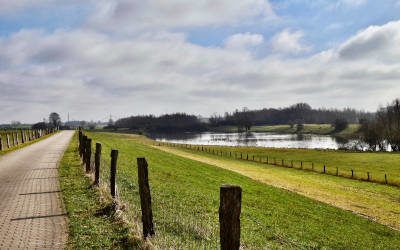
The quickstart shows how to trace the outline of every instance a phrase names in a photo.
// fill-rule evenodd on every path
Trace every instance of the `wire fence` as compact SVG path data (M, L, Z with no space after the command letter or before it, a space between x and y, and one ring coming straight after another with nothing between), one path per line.
M156 146L165 146L206 153L216 156L231 158L238 160L254 162L264 164L296 169L334 176L363 181L388 185L395 186L400 186L400 176L390 175L387 173L375 173L367 171L357 171L354 169L344 169L339 167L329 166L327 164L308 161L290 159L286 159L264 155L259 155L248 153L228 150L223 148L217 149L211 146L197 145L175 143L157 142Z

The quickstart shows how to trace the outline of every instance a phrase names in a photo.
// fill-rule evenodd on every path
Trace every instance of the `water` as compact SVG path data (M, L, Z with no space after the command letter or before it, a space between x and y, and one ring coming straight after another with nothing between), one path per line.
M255 133L221 133L206 132L202 133L194 133L168 134L158 134L150 135L153 139L164 142L178 143L198 145L209 145L232 146L250 146L263 147L286 148L326 149L330 149L349 148L359 143L357 140L346 140L326 135L302 134L284 134L253 132Z

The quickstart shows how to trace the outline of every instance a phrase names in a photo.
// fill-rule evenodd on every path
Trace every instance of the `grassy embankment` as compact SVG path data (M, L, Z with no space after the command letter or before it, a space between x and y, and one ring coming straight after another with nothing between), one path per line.
M359 179L368 179L368 171L370 174L370 179L384 183L386 173L389 184L400 185L400 154L389 152L358 152L334 150L304 149L267 148L259 147L241 147L219 146L203 146L204 150L223 152L225 157L231 152L233 159L235 154L240 158L240 153L245 158L253 159L253 155L257 162L261 158L264 163L268 157L269 163L274 163L274 158L280 166L283 158L284 164L290 166L292 160L294 168L300 168L302 161L304 170L311 170L314 165L314 171L322 173L324 164L327 173L335 175L338 167L338 176L351 177L351 170L353 170L354 178Z
M77 137L75 134L60 163L59 170L60 182L64 203L68 214L69 230L68 249L126 249L129 237L127 228L116 222L113 216L111 207L107 204L100 202L100 198L98 190L92 187L89 178L85 177L83 169L78 154L76 146L77 144Z
M0 131L0 136L2 136L2 141L4 150L0 151L0 156L2 155L16 150L27 146L47 138L53 135L54 134L49 134L37 139L23 143L23 144L21 143L16 146L11 146L10 148L6 148L6 141L5 143L6 138L5 135L10 132L5 133L4 131ZM10 140L12 144L13 143L12 138L11 136ZM20 137L20 134L19 135Z
M156 231L156 236L152 241L158 247L162 248L170 246L191 248L195 245L216 246L218 237L218 218L219 188L221 184L227 183L240 185L243 189L242 217L242 243L244 248L362 248L396 248L400 243L400 233L387 227L340 209L285 190L260 183L240 174L174 154L163 151L146 144L146 140L139 136L107 133L87 133L93 140L103 144L103 159L108 163L110 159L109 153L112 148L119 150L117 186L122 200L126 202L131 219L140 218L140 207L137 182L136 157L145 156L149 163L149 174ZM107 171L107 166L102 165L103 171Z
M387 225L400 229L400 199L399 188L396 187L344 178L330 175L325 175L314 172L258 163L256 162L234 159L234 158L196 151L189 149L163 146L159 149L181 156L223 168L242 174L260 182L289 190L306 196L356 213L368 217L381 223Z
M304 127L301 133L308 134L331 135L346 137L350 137L356 133L359 128L359 124L350 124L345 130L335 133L333 127L329 124L304 124ZM267 125L263 126L252 126L250 132L262 132L283 133L296 133L296 126L292 127L289 125ZM217 132L237 132L237 127L233 126L223 126L212 129Z

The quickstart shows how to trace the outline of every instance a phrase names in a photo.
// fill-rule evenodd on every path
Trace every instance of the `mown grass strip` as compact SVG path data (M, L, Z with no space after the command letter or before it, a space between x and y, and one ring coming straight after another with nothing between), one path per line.
M151 189L156 236L152 241L159 248L177 247L193 249L197 246L217 248L218 244L218 218L219 186L226 183L242 186L243 192L242 215L242 247L258 249L267 248L328 248L357 249L376 248L395 249L400 243L400 232L349 212L282 189L266 185L239 174L214 166L159 150L143 143L144 138L132 135L105 133L87 133L96 142L102 142L105 162L110 161L109 154L111 149L119 149L117 185L122 199L128 206L134 217L139 214L140 205L138 191L136 158L145 156L149 164L149 179Z
M84 173L77 150L77 137L75 134L60 163L59 170L60 183L63 199L68 215L69 230L68 249L129 249L131 245L129 242L129 230L122 224L117 222L114 218L112 206L100 203L100 198L98 190L92 187L91 183Z

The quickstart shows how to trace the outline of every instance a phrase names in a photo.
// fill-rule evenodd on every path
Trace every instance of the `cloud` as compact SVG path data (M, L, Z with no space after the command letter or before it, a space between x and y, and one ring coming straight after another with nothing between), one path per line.
M400 21L393 21L395 22L390 22L382 26L371 26L361 31L357 34L349 39L340 46L338 53L341 58L351 60L372 59L381 61L383 62L388 61L392 62L399 59L400 53Z
M65 117L68 111L73 119L102 119L110 113L117 117L149 113L160 114L168 112L188 112L207 116L215 112L223 112L246 106L252 108L285 106L300 101L309 103L313 106L342 107L350 106L373 110L381 103L386 103L400 93L398 82L400 74L399 51L400 21L392 22L379 26L372 26L361 31L338 46L312 55L302 54L311 50L302 40L304 34L300 31L284 30L270 40L274 53L263 57L254 57L249 52L249 48L260 47L265 44L263 35L255 33L238 33L226 38L223 46L202 46L191 43L186 32L174 27L180 27L180 22L187 20L187 25L221 25L236 21L221 14L222 18L209 13L211 20L202 21L195 15L201 15L207 9L201 1L202 9L193 9L185 4L180 7L192 14L177 16L175 20L166 13L153 23L146 23L147 18L165 10L163 6L156 6L154 11L148 6L155 3L132 2L139 6L139 16L114 17L116 7L112 5L102 20L109 26L104 29L84 27L71 30L57 30L51 33L41 30L22 30L6 37L0 38L0 119L0 123L15 120L34 122L53 111L59 112ZM116 34L105 30L113 28L118 30L119 25L136 24L137 19L140 27L152 27L132 35ZM234 16L246 19L249 15L235 11L227 11ZM210 3L226 4L225 0ZM275 56L279 54L303 56ZM131 8L130 2L124 2Z
M226 38L224 42L224 46L229 49L245 49L262 44L264 40L263 36L261 34L243 33L239 33L233 35Z
M308 51L312 48L302 43L301 39L304 37L304 33L300 30L296 31L292 31L289 29L285 29L279 33L274 36L271 40L271 45L274 52L286 54L297 54Z
M121 0L100 0L96 2L96 10L93 15L89 18L87 25L92 28L108 31L129 32L147 29L158 29L196 27L230 25L242 23L257 19L258 20L274 18L275 15L268 1L262 0L244 0L232 2L231 0L215 0L193 1L172 0L168 1L158 0L141 1Z

